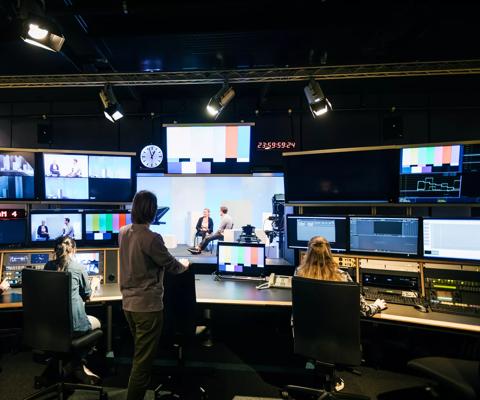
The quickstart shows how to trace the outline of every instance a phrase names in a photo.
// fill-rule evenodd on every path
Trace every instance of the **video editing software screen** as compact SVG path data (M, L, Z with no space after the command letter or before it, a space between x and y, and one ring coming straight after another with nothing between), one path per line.
M480 189L478 183L480 176L480 145L449 145L447 146L439 146L412 148L405 148L401 150L400 177L399 202L416 203L451 203L480 202Z
M85 267L86 271L87 271L88 275L103 275L103 252L101 255L99 251L87 252L80 251L76 253L75 257L78 262Z
M33 200L35 197L34 171L35 165L35 156L33 152L21 152L10 151L6 152L0 152L0 200Z
M430 258L455 259L480 261L480 219L423 219L423 256Z
M309 216L305 216L287 215L287 226L288 248L307 249L309 240L315 236L323 236L329 241L333 252L346 252L347 248L347 217L331 217Z
M0 220L0 246L12 246L24 244L26 240L27 234L27 222L26 218L21 218L23 219Z
M85 214L85 240L90 241L98 241L117 242L120 228L131 223L131 214L128 212L102 212L92 213L87 211Z
M261 244L243 243L236 243L218 242L217 261L217 271L219 274L245 276L260 276L264 274L265 266L265 245Z
M304 203L339 202L395 202L398 197L398 173L399 153L397 149L311 154L284 156L285 172L285 194L287 202Z
M53 241L60 236L69 236L78 241L83 239L82 234L83 227L82 224L82 214L77 210L63 210L56 212L30 212L30 233L31 242L39 242Z
M419 224L417 218L394 218L372 217L350 217L350 250L356 252L361 252L404 255L409 256L418 256L418 240Z
M71 154L53 154L44 153L43 158L45 199L50 200L54 199L63 200L83 200L106 201L131 201L133 194L131 167L131 156L114 156Z
M233 173L250 173L250 157L251 125L200 125L198 126L166 126L167 150L167 168L169 174L210 174Z

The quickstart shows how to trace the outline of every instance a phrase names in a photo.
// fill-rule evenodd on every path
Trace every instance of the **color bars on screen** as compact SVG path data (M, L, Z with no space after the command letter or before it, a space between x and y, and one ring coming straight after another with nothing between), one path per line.
M264 247L258 247L221 246L219 256L219 271L236 272L245 272L245 269L251 267L264 268Z
M86 227L87 239L102 240L110 239L112 233L118 233L121 227L131 223L131 215L128 213L123 213L113 214L108 213L108 214L85 214L86 222Z
M433 167L441 167L447 165L453 167L460 167L461 145L455 145L453 146L440 146L432 147L410 148L402 149L402 173L410 174L417 173L431 173Z

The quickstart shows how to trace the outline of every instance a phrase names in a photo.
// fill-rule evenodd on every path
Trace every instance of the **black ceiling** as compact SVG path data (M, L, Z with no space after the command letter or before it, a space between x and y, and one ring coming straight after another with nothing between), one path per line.
M437 60L473 59L480 58L478 42L478 10L474 2L398 1L347 1L341 0L293 1L289 2L252 0L215 2L209 1L79 0L46 0L46 11L62 28L66 41L61 54L52 53L26 44L19 37L19 25L18 0L0 0L0 75L30 74L202 70L321 65L355 64Z

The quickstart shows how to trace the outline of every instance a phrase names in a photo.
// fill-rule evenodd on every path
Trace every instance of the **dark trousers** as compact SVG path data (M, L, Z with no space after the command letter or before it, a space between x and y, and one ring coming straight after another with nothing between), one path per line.
M211 241L216 240L223 240L223 235L219 233L215 233L211 235L205 237L199 245L200 250L202 250L203 251Z
M134 354L131 373L129 379L128 385L127 400L143 400L151 378L151 369L156 353L163 324L163 311L155 312L136 312L124 311L128 323L134 340Z

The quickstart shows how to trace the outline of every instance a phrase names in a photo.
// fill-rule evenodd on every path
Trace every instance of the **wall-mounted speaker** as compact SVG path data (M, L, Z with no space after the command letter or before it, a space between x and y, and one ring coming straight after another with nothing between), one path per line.
M105 256L106 270L105 277L106 283L118 283L118 278L117 274L118 270L118 260L117 255L118 251L117 249L105 250Z

